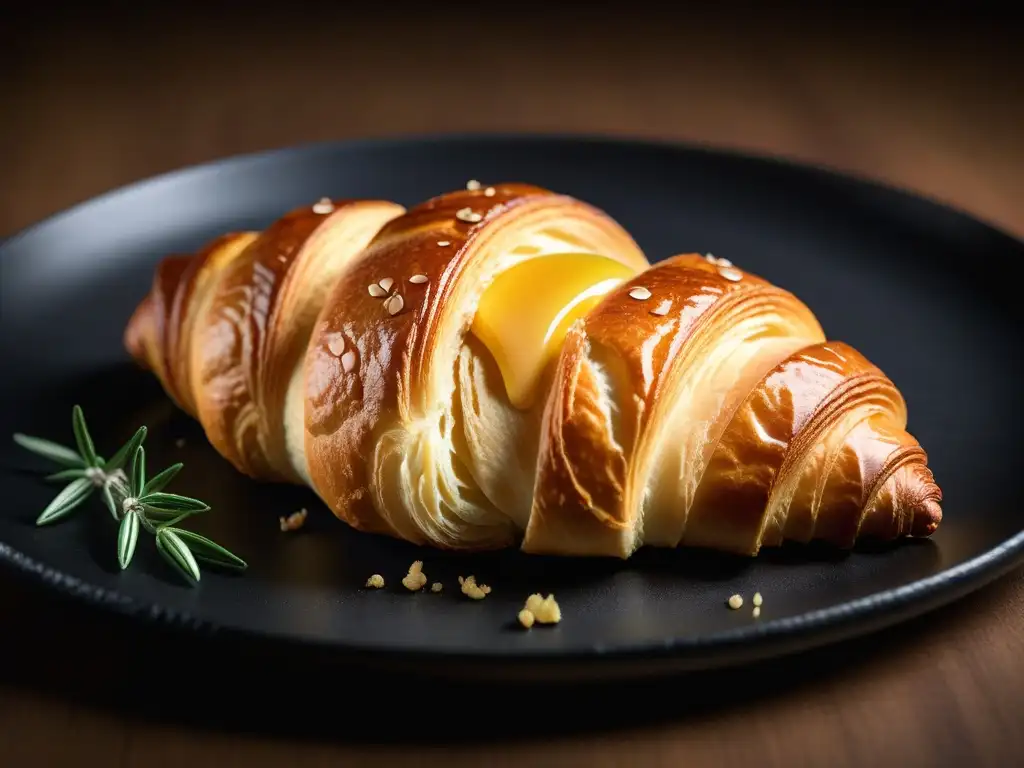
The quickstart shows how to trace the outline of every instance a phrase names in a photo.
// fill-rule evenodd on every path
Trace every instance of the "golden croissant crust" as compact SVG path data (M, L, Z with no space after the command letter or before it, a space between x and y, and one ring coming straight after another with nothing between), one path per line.
M719 258L683 253L652 265L630 234L605 213L579 200L530 185L506 184L447 193L408 210L388 201L326 201L289 213L263 231L224 235L194 255L168 257L158 265L151 289L127 325L124 343L137 362L153 371L172 400L201 423L212 445L240 471L256 479L306 484L342 520L356 528L443 549L478 550L515 546L532 553L627 557L641 546L695 546L753 556L764 546L819 540L850 548L858 539L930 536L941 522L940 494L923 450L906 430L907 406L893 382L855 349L827 338L812 312L794 295Z

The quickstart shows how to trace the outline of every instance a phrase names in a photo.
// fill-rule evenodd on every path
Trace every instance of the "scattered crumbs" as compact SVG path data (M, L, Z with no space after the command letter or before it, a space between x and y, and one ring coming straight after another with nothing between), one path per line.
M319 214L324 214L331 213L334 209L333 204L329 198L323 197L312 207L313 212Z
M184 447L186 443L185 439L183 438L179 438L175 440L175 446L180 449Z
M307 509L303 508L298 511L293 513L286 517L279 517L280 529L283 532L294 531L300 529L305 523L308 514Z
M481 600L491 592L491 587L485 584L478 584L475 579L475 576L471 575L464 578L460 576L459 581L462 593L467 596L475 600Z
M436 593L440 593L443 588L442 582L434 582L431 586L431 592Z
M753 596L752 601L753 605L759 608L763 603L763 599L760 593L756 592Z
M728 605L731 609L735 610L740 608L743 604L743 600L742 596L738 594L733 594L728 600Z
M494 187L487 187L484 191L484 195L488 197L493 197L496 193L496 191Z
M458 220L470 223L476 223L482 221L482 214L475 212L470 208L466 207L458 210L455 215Z
M634 299L639 300L645 300L651 298L651 291L645 287L641 286L637 286L630 290L628 295Z
M529 628L535 621L541 624L555 624L560 622L562 617L560 608L552 593L545 597L538 593L534 593L527 598L524 608L520 611L519 620L524 627Z
M482 185L479 181L475 179L470 179L466 185L466 189L470 191L476 191L480 189Z
M436 242L436 244L441 247L446 247L450 245L450 241L446 240L441 240Z
M759 618L761 610L760 606L755 606L752 611L752 615L754 619Z
M380 589L385 586L385 582L383 576L379 574L372 574L366 582L366 588Z
M427 576L422 572L423 562L418 560L413 562L409 568L407 575L402 580L402 584L409 590L414 592L420 590L427 583Z

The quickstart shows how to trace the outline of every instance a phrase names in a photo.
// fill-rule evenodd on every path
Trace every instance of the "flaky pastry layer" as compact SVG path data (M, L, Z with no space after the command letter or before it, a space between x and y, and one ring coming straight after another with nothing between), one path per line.
M631 236L607 214L579 200L530 185L507 184L447 193L408 210L386 201L331 201L291 212L261 232L225 235L194 255L169 257L158 265L152 288L129 322L124 339L134 358L154 372L173 401L201 422L214 448L250 477L310 485L337 517L355 528L443 549L478 550L517 546L531 553L627 558L641 546L696 546L749 555L787 541L823 540L844 548L867 536L884 539L932 534L941 521L940 494L922 448L907 431L907 406L893 382L855 349L827 338L811 310L792 294L723 260L686 253L652 264ZM528 259L568 251L596 253L620 261L634 274L570 327L558 356L543 374L540 397L527 409L511 405L495 360L469 330L482 296L496 276Z

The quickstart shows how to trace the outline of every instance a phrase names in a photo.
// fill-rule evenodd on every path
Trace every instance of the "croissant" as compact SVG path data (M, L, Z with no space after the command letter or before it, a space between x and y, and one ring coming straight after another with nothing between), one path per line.
M754 557L762 547L817 540L848 549L859 540L930 536L941 523L941 494L919 443L906 431L907 405L893 382L854 348L827 338L812 311L793 294L722 259L687 252L652 264L630 234L608 214L580 200L524 183L449 192L408 209L387 200L327 200L289 213L263 231L225 234L195 254L168 256L157 267L152 287L126 325L125 346L139 365L152 371L175 404L200 422L213 447L242 473L258 480L309 485L338 518L356 529L447 550L485 550L517 546L529 553L627 558L640 547L694 546Z

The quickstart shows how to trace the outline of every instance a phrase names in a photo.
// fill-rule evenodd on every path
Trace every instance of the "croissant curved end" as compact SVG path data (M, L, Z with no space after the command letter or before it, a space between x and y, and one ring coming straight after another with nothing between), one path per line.
M935 484L931 471L924 464L918 463L909 468L911 476L906 482L908 499L907 503L909 522L907 535L914 538L926 538L932 535L940 526L943 516L941 502L942 496L941 489Z
M926 499L921 506L921 515L915 517L915 526L910 533L916 537L928 537L936 531L941 523L943 515L941 505L937 500L931 499Z
M148 294L136 307L126 325L123 335L123 345L136 364L145 369L152 370L149 351L152 345L153 325L153 304L152 299Z

